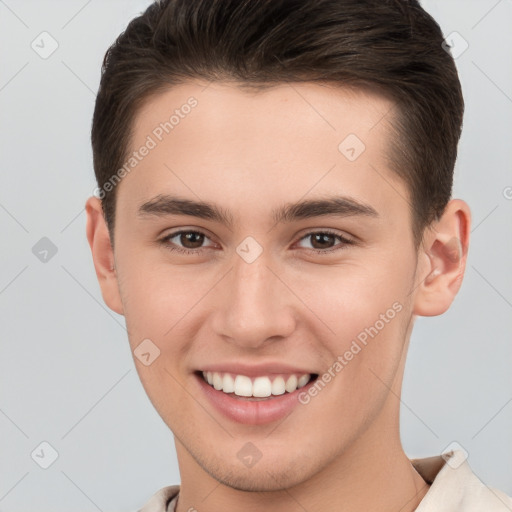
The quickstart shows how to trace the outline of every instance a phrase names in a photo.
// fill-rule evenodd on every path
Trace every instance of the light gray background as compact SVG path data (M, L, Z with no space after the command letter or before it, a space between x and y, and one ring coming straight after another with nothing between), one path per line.
M129 349L123 318L110 311L102 301L85 235L84 203L95 187L89 138L94 101L104 52L128 21L151 3L146 0L32 0L0 0L0 224L2 243L0 258L0 466L0 510L17 512L36 508L40 511L127 511L141 507L158 488L180 482L172 435L153 408L140 383ZM457 60L466 101L466 115L455 179L454 196L468 201L473 217L471 245L465 281L451 309L441 317L419 318L412 337L402 399L401 430L404 448L410 458L440 454L454 440L468 451L470 465L482 481L512 495L512 340L512 280L510 268L512 211L512 182L512 0L427 0L423 5L439 22L446 36L456 30L470 45ZM49 32L60 46L48 59L42 59L30 46L43 30ZM33 461L30 454L45 440L58 452L58 458L46 471ZM58 248L56 255L43 264L31 250L42 237L48 237Z

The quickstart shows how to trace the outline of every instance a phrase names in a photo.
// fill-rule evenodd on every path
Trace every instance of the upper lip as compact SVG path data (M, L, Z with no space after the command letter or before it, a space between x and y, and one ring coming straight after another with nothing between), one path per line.
M278 362L271 362L255 364L251 364L240 362L224 362L226 363L208 364L199 368L199 371L225 373L229 373L251 377L261 376L275 374L295 374L299 375L310 374L316 374L309 369L305 369L301 367L289 365Z

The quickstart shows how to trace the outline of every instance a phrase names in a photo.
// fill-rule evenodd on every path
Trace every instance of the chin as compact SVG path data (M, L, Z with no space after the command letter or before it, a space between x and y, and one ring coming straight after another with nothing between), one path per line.
M203 469L213 478L224 485L233 489L246 492L273 492L285 490L300 484L308 477L298 472L294 469L290 472L290 467L295 468L294 464L285 463L282 468L274 464L269 464L263 465L260 460L257 467L247 468L242 471L238 465L235 467L225 467L225 465L218 465L213 468L208 468L203 465Z

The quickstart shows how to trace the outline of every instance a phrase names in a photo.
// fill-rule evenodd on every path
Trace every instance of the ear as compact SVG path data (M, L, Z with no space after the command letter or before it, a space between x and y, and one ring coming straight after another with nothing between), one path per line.
M441 218L426 229L423 241L419 249L417 274L422 281L417 287L414 302L414 314L422 316L434 316L442 314L449 308L461 286L466 265L469 243L471 216L469 207L466 202L459 199L452 199L447 205Z
M114 255L107 226L104 217L100 199L91 195L86 202L85 208L87 217L86 234L91 250L96 273L101 290L103 298L108 307L117 313L123 315L123 310L115 267Z

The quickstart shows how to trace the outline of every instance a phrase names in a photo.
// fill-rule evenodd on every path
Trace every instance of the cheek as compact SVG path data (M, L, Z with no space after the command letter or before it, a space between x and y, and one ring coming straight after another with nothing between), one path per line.
M181 392L185 384L182 373L177 368L186 361L190 332L184 332L187 328L187 314L197 301L196 294L204 294L204 290L194 290L197 286L192 279L183 279L178 272L152 265L145 267L139 263L135 265L129 259L118 265L118 271L120 278L120 288L131 351L140 380L149 399L164 421L172 425L179 420L181 413L176 411L186 411L189 406L187 394ZM127 270L137 268L137 271Z
M390 310L388 316L394 319L398 306L392 307L397 303L403 306L410 301L409 293L414 268L407 269L408 263L391 258L387 261L381 257L380 261L368 261L348 262L336 267L328 267L321 269L314 269L310 272L302 272L290 277L297 284L301 298L336 335L345 338L356 336L359 332L379 321L380 316Z
M308 275L302 274L301 294L305 297L304 301L315 314L308 328L315 331L328 353L331 361L324 361L330 368L340 357L342 368L337 364L338 374L345 374L346 384L350 388L357 388L370 377L374 381L378 380L369 369L385 380L393 374L400 360L404 339L404 327L407 322L411 301L409 294L413 269L407 270L408 262L390 258L387 261L381 258L378 262L353 263Z
M171 336L175 325L179 325L179 321L193 308L195 303L207 292L207 283L203 280L197 279L197 271L195 274L188 269L147 262L142 258L137 258L132 255L118 262L118 274L120 278L120 290L126 322L132 335L158 339L162 340L167 337Z

